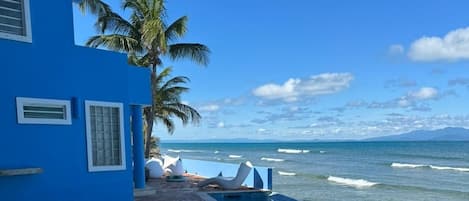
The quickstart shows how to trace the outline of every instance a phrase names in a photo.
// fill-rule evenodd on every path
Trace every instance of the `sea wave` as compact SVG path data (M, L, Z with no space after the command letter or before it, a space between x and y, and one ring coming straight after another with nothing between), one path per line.
M458 171L465 172L469 172L469 168L464 168L450 167L438 166L430 165L428 166L432 169L441 170L449 170Z
M304 153L308 153L311 151L309 150L290 149L283 149L279 148L278 150L277 148L277 152L281 153L296 154Z
M192 150L176 149L169 149L166 151L176 153L193 153L202 152L197 150Z
M229 158L242 158L242 155L229 155Z
M372 182L362 179L353 179L337 177L333 176L330 176L326 179L329 181L344 185L353 187L358 188L364 188L371 187L378 184L380 183Z
M220 151L216 150L215 149L214 154L218 154L219 152Z
M391 167L398 168L415 168L424 167L427 165L417 164L413 164L397 163L393 163L392 162Z
M432 165L414 164L397 163L393 163L392 162L391 167L398 168L429 168L435 170L447 170L463 172L469 172L469 168L455 167L440 166Z
M261 160L268 161L277 162L281 162L285 161L285 159L281 159L273 158L262 157Z
M296 173L292 172L290 172L278 171L278 174L284 176L296 176Z
M327 151L322 151L322 150L318 152L321 154L327 153L325 152Z

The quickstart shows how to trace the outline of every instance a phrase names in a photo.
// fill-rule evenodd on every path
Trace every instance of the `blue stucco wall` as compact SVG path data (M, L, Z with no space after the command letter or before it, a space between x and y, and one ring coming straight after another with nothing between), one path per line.
M126 66L126 55L107 51L75 46L72 13L72 0L48 1L31 0L32 44L4 39L0 39L1 66L0 81L0 129L0 169L7 169L37 167L44 169L43 174L18 176L0 176L0 200L5 201L39 200L56 201L100 201L104 200L123 201L133 200L133 184L130 136L130 104L150 104L149 73L147 69ZM119 102L124 103L124 127L125 133L126 171L88 172L87 165L86 138L84 100ZM70 100L74 99L76 104L72 125L55 125L17 124L16 109L16 97L46 98Z

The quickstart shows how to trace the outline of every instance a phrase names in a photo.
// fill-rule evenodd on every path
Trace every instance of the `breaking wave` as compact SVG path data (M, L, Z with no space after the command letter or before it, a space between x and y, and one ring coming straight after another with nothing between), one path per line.
M428 166L432 169L441 170L449 170L458 171L465 172L469 172L469 168L464 168L450 167L438 166L430 165Z
M277 149L277 152L281 153L296 154L305 153L309 153L310 151L311 150L306 150L290 149L279 149L281 148Z
M278 174L282 176L296 176L296 173L292 172L290 172L278 171Z
M333 176L330 176L326 179L329 181L334 182L339 184L353 187L358 188L364 188L371 187L378 184L380 183L372 182L362 179L353 179L337 177Z
M229 158L242 158L242 155L229 155Z
M202 152L197 150L192 150L176 149L169 149L166 151L176 153L193 153Z
M398 168L414 168L425 167L425 165L417 164L413 164L397 163L393 163L392 162L391 167Z
M398 168L429 168L435 170L446 170L464 172L469 172L469 168L454 167L438 166L432 165L414 164L397 163L393 163L392 162L391 167Z
M281 162L285 161L285 159L281 159L273 158L262 157L261 160L268 161L277 162Z

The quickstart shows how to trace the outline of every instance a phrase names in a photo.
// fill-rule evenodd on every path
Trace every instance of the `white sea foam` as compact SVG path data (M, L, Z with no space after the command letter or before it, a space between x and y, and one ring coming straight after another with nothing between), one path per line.
M319 151L320 154L322 154L326 153L326 151Z
M220 152L217 150L215 150L214 153L217 154Z
M242 158L242 155L229 155L229 158Z
M302 153L302 150L290 149L279 149L277 150L279 153L283 153L296 154Z
M424 167L433 169L434 170L447 170L465 172L469 172L469 168L455 167L438 166L432 165L414 164L395 163L394 163L393 164L392 162L391 167L398 168L420 168Z
M358 188L362 188L371 187L378 184L379 183L372 182L362 179L353 179L337 177L333 176L330 176L326 179L329 181L344 185L353 187Z
M286 161L284 159L280 159L272 158L262 157L261 160L268 161L277 162L281 162Z
M278 174L284 176L296 176L296 173L292 172L290 172L278 171Z
M391 167L398 168L415 168L424 167L427 165L417 164L413 164L397 163L393 163L392 162Z
M193 150L189 150L179 149L181 150L177 149L168 149L168 152L179 153L185 153L183 152L187 153L191 153L200 152L202 151Z
M432 169L441 170L449 170L458 171L465 172L469 172L469 168L464 168L450 167L438 166L430 165L428 166Z
M311 150L306 150L290 149L280 149L280 147L277 151L280 153L296 154L305 153L309 153L310 151Z

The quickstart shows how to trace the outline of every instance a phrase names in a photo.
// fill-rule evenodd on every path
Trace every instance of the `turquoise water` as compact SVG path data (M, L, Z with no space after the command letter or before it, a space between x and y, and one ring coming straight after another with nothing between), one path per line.
M269 197L267 196L269 195L264 192L238 192L234 193L209 193L209 195L218 201L270 201Z
M162 153L173 155L179 155L183 158L187 158L234 163L249 160L255 165L273 167L273 190L301 200L408 200L425 201L454 200L469 201L469 142L335 142L333 143L198 143L191 144L175 143L161 144Z

